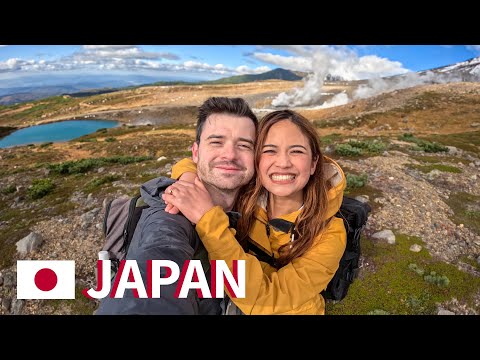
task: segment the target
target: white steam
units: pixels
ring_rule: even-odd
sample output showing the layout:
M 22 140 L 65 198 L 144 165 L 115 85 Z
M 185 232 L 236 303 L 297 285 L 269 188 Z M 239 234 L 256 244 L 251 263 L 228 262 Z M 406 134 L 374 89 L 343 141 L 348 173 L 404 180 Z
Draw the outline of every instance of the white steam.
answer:
M 287 93 L 283 92 L 272 101 L 273 107 L 292 107 L 317 105 L 314 108 L 324 108 L 342 105 L 356 99 L 361 99 L 387 92 L 425 84 L 470 81 L 468 77 L 480 79 L 480 58 L 474 59 L 445 68 L 435 72 L 429 71 L 418 73 L 410 72 L 402 66 L 400 62 L 395 62 L 375 56 L 366 56 L 360 57 L 352 51 L 336 48 L 320 47 L 315 49 L 307 48 L 302 48 L 302 53 L 297 50 L 297 54 L 302 54 L 301 61 L 297 58 L 275 58 L 278 63 L 288 61 L 295 64 L 311 64 L 302 69 L 311 72 L 303 81 L 303 87 L 296 88 Z M 352 94 L 352 100 L 344 90 L 327 101 L 322 102 L 324 81 L 327 75 L 340 77 L 346 81 L 353 80 L 368 79 L 368 83 L 360 85 Z M 468 74 L 462 70 L 460 73 L 468 76 L 466 81 L 463 75 L 453 75 L 447 71 L 467 65 L 477 65 L 468 70 Z

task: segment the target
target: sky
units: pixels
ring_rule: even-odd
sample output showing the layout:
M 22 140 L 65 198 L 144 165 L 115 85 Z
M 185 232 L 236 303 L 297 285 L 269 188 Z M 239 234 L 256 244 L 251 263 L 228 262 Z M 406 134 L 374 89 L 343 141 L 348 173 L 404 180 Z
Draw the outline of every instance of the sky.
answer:
M 50 85 L 90 78 L 99 80 L 103 78 L 139 77 L 131 82 L 150 82 L 166 80 L 181 80 L 190 81 L 211 80 L 234 75 L 262 73 L 279 67 L 295 71 L 316 72 L 320 66 L 323 73 L 340 76 L 346 80 L 370 79 L 419 71 L 452 64 L 480 56 L 480 45 L 343 45 L 339 46 L 327 45 L 156 45 L 0 45 L 0 88 Z

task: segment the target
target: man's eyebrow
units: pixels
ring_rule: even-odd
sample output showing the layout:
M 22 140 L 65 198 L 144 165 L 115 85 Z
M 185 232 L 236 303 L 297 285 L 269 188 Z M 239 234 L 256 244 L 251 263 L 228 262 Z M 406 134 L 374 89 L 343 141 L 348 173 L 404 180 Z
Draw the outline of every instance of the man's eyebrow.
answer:
M 222 135 L 215 135 L 213 134 L 211 135 L 206 138 L 206 140 L 211 139 L 222 139 L 226 137 Z
M 225 139 L 226 137 L 222 135 L 218 135 L 212 134 L 206 138 L 206 140 L 213 139 Z M 254 141 L 250 139 L 241 137 L 242 138 L 238 138 L 238 141 L 248 142 L 249 143 L 253 145 L 254 145 Z
M 246 138 L 239 138 L 239 141 L 247 142 L 253 145 L 254 145 L 254 141 L 250 139 Z

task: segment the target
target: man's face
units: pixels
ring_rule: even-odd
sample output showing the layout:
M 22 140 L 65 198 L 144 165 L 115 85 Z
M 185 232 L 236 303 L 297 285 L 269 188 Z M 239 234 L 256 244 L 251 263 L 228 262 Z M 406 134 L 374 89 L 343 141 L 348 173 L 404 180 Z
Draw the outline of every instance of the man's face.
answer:
M 254 173 L 254 154 L 255 126 L 251 119 L 247 117 L 240 117 L 227 114 L 212 114 L 205 121 L 199 144 L 195 143 L 192 148 L 192 156 L 193 160 L 197 165 L 197 172 L 200 179 L 206 184 L 208 184 L 220 190 L 236 190 L 250 181 Z

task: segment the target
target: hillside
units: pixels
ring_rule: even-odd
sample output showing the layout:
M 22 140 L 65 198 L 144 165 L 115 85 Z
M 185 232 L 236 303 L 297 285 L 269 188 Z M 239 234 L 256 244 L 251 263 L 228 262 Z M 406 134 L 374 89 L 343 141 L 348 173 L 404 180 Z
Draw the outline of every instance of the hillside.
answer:
M 327 302 L 327 314 L 367 314 L 371 313 L 410 314 L 480 314 L 480 186 L 480 82 L 425 85 L 386 93 L 328 109 L 296 109 L 313 121 L 322 140 L 324 153 L 338 161 L 347 175 L 347 195 L 363 197 L 373 208 L 362 242 L 362 257 L 360 275 L 352 285 L 346 298 L 339 303 Z M 91 314 L 98 304 L 78 293 L 75 301 L 17 300 L 15 296 L 16 259 L 75 259 L 78 290 L 95 284 L 94 272 L 97 253 L 102 244 L 102 218 L 107 200 L 119 196 L 136 194 L 141 183 L 160 175 L 169 176 L 172 164 L 190 154 L 190 147 L 194 139 L 196 107 L 210 95 L 244 96 L 261 116 L 272 97 L 301 85 L 300 81 L 264 81 L 234 85 L 191 85 L 146 87 L 82 98 L 58 97 L 12 107 L 0 107 L 0 126 L 20 126 L 75 117 L 119 119 L 125 126 L 104 130 L 64 143 L 32 145 L 0 150 L 0 314 Z M 39 247 L 26 254 L 17 253 L 16 243 L 31 233 L 41 239 Z M 394 245 L 373 235 L 388 229 L 396 236 Z M 340 92 L 349 87 L 333 85 L 325 91 Z
M 259 74 L 251 74 L 227 77 L 212 81 L 207 82 L 209 83 L 214 84 L 235 84 L 251 82 L 266 80 L 274 80 L 297 81 L 302 80 L 303 77 L 292 71 L 279 68 L 263 73 Z
M 115 86 L 108 87 L 99 85 L 95 86 L 93 82 L 87 83 L 79 83 L 71 85 L 67 84 L 65 85 L 36 87 L 0 88 L 0 105 L 9 105 L 25 103 L 25 102 L 39 100 L 54 96 L 70 95 L 72 97 L 83 97 L 105 93 L 135 89 L 144 87 L 163 86 L 175 86 L 179 85 L 194 86 L 198 86 L 212 84 L 236 84 L 266 80 L 276 80 L 297 81 L 302 79 L 307 73 L 297 72 L 278 68 L 271 71 L 259 74 L 233 76 L 211 81 L 198 81 L 194 82 L 182 81 L 161 81 L 146 83 L 135 86 L 130 85 L 126 86 L 121 86 L 122 82 L 120 79 Z

